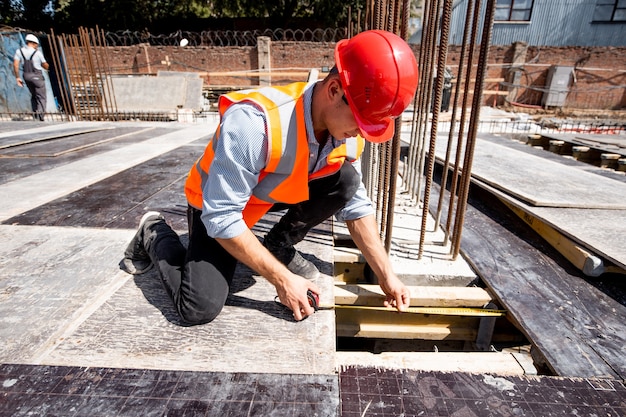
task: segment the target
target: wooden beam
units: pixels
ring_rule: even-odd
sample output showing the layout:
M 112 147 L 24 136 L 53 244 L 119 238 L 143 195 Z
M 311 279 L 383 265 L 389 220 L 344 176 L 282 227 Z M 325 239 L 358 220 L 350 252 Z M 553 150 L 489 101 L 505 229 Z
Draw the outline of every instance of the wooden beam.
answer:
M 618 267 L 612 266 L 605 266 L 603 260 L 594 254 L 583 248 L 551 226 L 545 222 L 529 213 L 506 199 L 499 197 L 502 202 L 521 219 L 527 224 L 577 268 L 585 274 L 589 276 L 596 277 L 606 272 L 626 274 L 626 271 Z
M 364 263 L 340 262 L 334 262 L 334 278 L 336 283 L 341 282 L 351 284 L 355 284 L 359 282 L 367 282 L 364 277 Z
M 512 375 L 537 374 L 531 359 L 521 355 L 501 352 L 420 352 L 416 351 L 402 352 L 386 352 L 376 353 L 351 351 L 347 352 L 337 351 L 336 356 L 336 361 L 339 367 L 356 366 L 375 367 L 381 369 L 396 369 L 403 370 L 408 369 L 425 371 L 487 373 L 498 375 Z
M 393 312 L 386 313 L 391 317 L 385 317 L 385 313 L 357 310 L 337 310 L 337 336 L 350 337 L 362 337 L 392 339 L 454 340 L 474 341 L 476 338 L 479 319 L 474 317 L 439 316 L 418 314 L 400 314 Z
M 485 289 L 477 287 L 445 287 L 423 286 L 409 286 L 411 297 L 411 306 L 435 307 L 482 307 L 492 301 L 492 297 Z M 367 306 L 382 306 L 385 296 L 379 285 L 368 285 L 362 284 L 360 285 L 349 285 L 335 286 L 335 304 Z

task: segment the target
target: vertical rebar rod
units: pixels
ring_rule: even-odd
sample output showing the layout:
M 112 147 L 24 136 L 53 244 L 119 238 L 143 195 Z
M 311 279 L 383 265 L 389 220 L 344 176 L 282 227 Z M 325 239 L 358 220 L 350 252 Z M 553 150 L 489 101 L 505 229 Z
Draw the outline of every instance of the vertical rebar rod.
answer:
M 65 35 L 66 43 L 70 47 L 66 49 L 71 60 L 71 64 L 68 66 L 70 75 L 71 88 L 74 93 L 74 97 L 76 108 L 76 112 L 80 120 L 92 120 L 86 116 L 83 103 L 85 99 L 83 95 L 86 88 L 82 72 L 83 65 L 77 63 L 78 57 L 77 58 L 79 47 L 76 35 Z M 81 88 L 83 92 L 81 95 Z
M 433 106 L 430 141 L 428 154 L 429 154 L 423 203 L 422 220 L 418 253 L 418 259 L 421 259 L 423 255 L 425 237 L 427 226 L 427 221 L 429 212 L 430 194 L 436 156 L 435 154 L 437 137 L 439 116 L 441 105 L 444 80 L 445 68 L 447 58 L 452 6 L 452 0 L 444 0 L 440 35 L 438 61 L 435 94 Z
M 461 184 L 461 192 L 459 198 L 457 216 L 455 224 L 455 238 L 453 244 L 453 259 L 456 259 L 460 251 L 461 234 L 464 221 L 468 198 L 471 176 L 471 172 L 478 125 L 480 118 L 480 107 L 484 85 L 488 56 L 494 17 L 496 0 L 487 0 L 487 4 L 483 24 L 483 30 L 475 84 L 472 108 L 472 114 L 470 118 L 470 124 L 468 132 L 468 139 L 463 166 L 463 172 Z
M 106 89 L 105 99 L 107 96 L 109 100 L 106 100 L 108 117 L 113 120 L 117 120 L 117 107 L 111 75 L 107 45 L 103 29 L 96 28 L 98 35 L 97 39 L 101 49 L 104 50 L 101 74 L 101 78 L 104 78 Z
M 474 16 L 472 26 L 472 33 L 469 48 L 468 63 L 464 80 L 464 87 L 465 93 L 463 97 L 463 101 L 459 129 L 459 143 L 456 151 L 455 162 L 450 193 L 449 211 L 447 221 L 448 228 L 452 228 L 452 239 L 454 242 L 456 234 L 459 230 L 457 226 L 452 224 L 452 217 L 458 217 L 458 210 L 454 210 L 455 203 L 462 192 L 457 193 L 458 185 L 461 180 L 460 175 L 462 171 L 461 161 L 464 148 L 467 148 L 467 138 L 463 140 L 465 133 L 468 101 L 471 81 L 472 80 L 474 56 L 478 35 L 480 15 L 482 6 L 482 0 L 476 0 L 474 11 Z M 452 254 L 454 250 L 454 243 L 453 241 L 450 253 Z M 472 107 L 471 111 L 475 110 Z
M 459 63 L 457 81 L 455 88 L 455 93 L 451 119 L 450 134 L 449 132 L 446 156 L 446 160 L 444 164 L 441 185 L 441 190 L 439 198 L 439 207 L 437 213 L 436 224 L 439 225 L 447 183 L 452 146 L 455 137 L 456 117 L 461 88 L 464 84 L 464 91 L 469 92 L 469 84 L 472 67 L 473 53 L 478 29 L 477 24 L 480 13 L 480 1 L 473 0 L 469 0 L 466 12 L 466 17 Z M 460 120 L 458 136 L 456 136 L 456 155 L 454 161 L 454 166 L 451 184 L 450 198 L 446 222 L 444 226 L 444 245 L 449 244 L 451 221 L 455 206 L 456 200 L 456 192 L 458 181 L 460 156 L 463 148 L 463 140 L 468 94 L 463 94 L 462 109 Z M 467 68 L 467 74 L 464 74 L 466 57 L 468 48 L 469 52 Z
M 64 57 L 59 47 L 59 41 L 56 36 L 53 29 L 51 29 L 51 34 L 48 39 L 51 52 L 51 57 L 56 75 L 57 82 L 61 97 L 61 101 L 63 106 L 62 118 L 69 120 L 70 102 L 68 95 L 67 73 L 67 69 L 65 65 L 63 65 Z
M 418 200 L 421 189 L 421 180 L 425 150 L 424 144 L 428 120 L 430 97 L 430 90 L 432 87 L 432 58 L 434 54 L 433 44 L 435 43 L 440 0 L 430 0 L 425 7 L 427 18 L 423 27 L 422 38 L 422 43 L 420 47 L 420 65 L 421 67 L 420 78 L 418 121 L 418 127 L 416 135 L 414 155 L 413 160 L 410 164 L 411 168 L 411 174 L 409 180 L 409 188 L 413 200 Z

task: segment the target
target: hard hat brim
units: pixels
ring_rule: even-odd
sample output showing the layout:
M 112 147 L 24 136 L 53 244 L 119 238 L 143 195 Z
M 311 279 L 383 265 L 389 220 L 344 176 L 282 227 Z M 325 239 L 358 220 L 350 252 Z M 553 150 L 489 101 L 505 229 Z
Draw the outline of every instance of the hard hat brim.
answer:
M 395 124 L 393 119 L 389 118 L 376 122 L 371 122 L 362 118 L 355 109 L 351 106 L 352 112 L 362 134 L 366 140 L 376 143 L 381 143 L 390 140 L 394 136 L 395 130 Z

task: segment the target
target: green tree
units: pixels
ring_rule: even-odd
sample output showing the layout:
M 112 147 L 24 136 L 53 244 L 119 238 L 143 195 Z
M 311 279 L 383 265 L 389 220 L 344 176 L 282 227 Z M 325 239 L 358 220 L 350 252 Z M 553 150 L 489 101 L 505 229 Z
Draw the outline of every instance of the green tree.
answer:
M 365 9 L 367 0 L 349 0 L 345 1 L 327 0 L 173 0 L 55 0 L 58 2 L 55 12 L 55 27 L 65 31 L 73 31 L 80 27 L 93 27 L 97 25 L 104 30 L 148 30 L 154 33 L 165 29 L 170 30 L 175 24 L 180 29 L 186 30 L 190 22 L 197 22 L 201 19 L 211 18 L 216 19 L 228 19 L 245 18 L 260 19 L 269 28 L 282 28 L 293 27 L 304 18 L 308 25 L 316 21 L 318 26 L 331 27 L 342 27 L 347 24 L 349 10 L 355 19 L 357 11 Z M 34 2 L 41 2 L 47 0 L 28 0 Z
M 6 25 L 20 27 L 38 31 L 44 31 L 48 29 L 53 21 L 53 16 L 55 5 L 55 0 L 2 0 L 0 3 L 0 22 Z
M 263 18 L 276 23 L 280 26 L 287 25 L 291 19 L 309 18 L 320 22 L 329 27 L 345 26 L 348 12 L 350 8 L 354 11 L 365 7 L 366 0 L 349 0 L 345 1 L 327 0 L 268 0 L 264 1 L 252 0 L 215 0 L 212 6 L 216 17 L 226 17 L 235 18 L 246 17 Z
M 97 26 L 106 30 L 134 30 L 153 29 L 158 22 L 167 19 L 181 19 L 181 25 L 185 24 L 182 20 L 199 16 L 207 17 L 207 7 L 203 1 L 191 0 L 61 0 L 57 9 L 55 22 L 65 30 L 74 30 L 80 26 L 89 27 Z

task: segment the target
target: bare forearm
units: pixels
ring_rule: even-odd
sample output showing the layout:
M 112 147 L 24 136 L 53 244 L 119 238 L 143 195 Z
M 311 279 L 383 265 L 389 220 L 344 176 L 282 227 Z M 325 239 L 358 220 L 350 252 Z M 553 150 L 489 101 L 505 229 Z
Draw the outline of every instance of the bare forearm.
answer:
M 286 267 L 275 258 L 271 254 L 258 240 L 251 231 L 247 230 L 242 234 L 232 239 L 216 239 L 229 253 L 264 277 L 275 286 L 279 285 L 287 280 L 290 274 Z
M 386 279 L 386 277 L 393 273 L 392 267 L 389 261 L 388 255 L 379 237 L 377 224 L 373 215 L 354 220 L 348 221 L 346 223 L 352 238 L 372 269 L 376 276 L 380 279 Z
M 385 305 L 394 307 L 401 311 L 410 305 L 410 293 L 408 289 L 399 279 L 394 272 L 387 253 L 381 241 L 378 232 L 378 228 L 374 216 L 370 215 L 356 220 L 348 221 L 347 226 L 354 241 L 362 253 L 375 274 L 378 277 L 379 285 L 386 295 Z
M 315 284 L 299 276 L 292 273 L 263 246 L 249 229 L 242 234 L 232 239 L 216 239 L 229 253 L 267 279 L 270 283 L 274 285 L 281 303 L 293 311 L 294 318 L 299 321 L 315 312 L 308 302 L 307 293 L 308 289 L 319 294 L 319 289 Z

